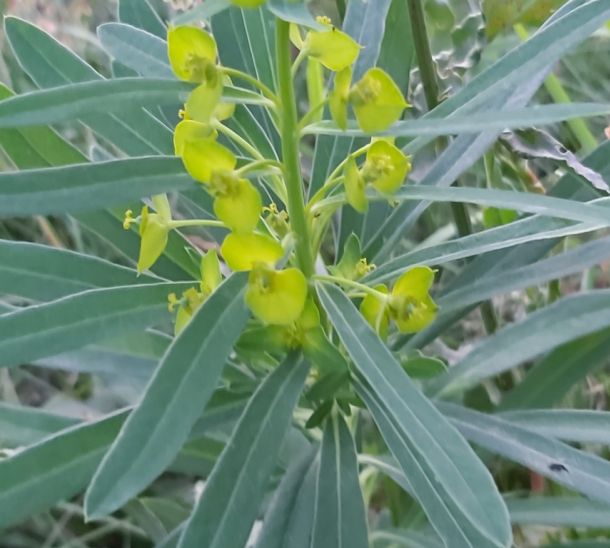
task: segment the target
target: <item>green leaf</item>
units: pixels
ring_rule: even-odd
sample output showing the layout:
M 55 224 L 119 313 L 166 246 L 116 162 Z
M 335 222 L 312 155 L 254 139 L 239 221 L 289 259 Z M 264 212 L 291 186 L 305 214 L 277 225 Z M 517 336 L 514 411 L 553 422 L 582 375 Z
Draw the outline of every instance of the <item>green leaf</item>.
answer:
M 27 94 L 12 97 L 0 102 L 0 127 L 16 127 L 34 125 L 45 125 L 72 120 L 100 112 L 118 112 L 140 107 L 154 107 L 160 105 L 177 105 L 183 102 L 188 94 L 193 88 L 193 84 L 169 79 L 151 79 L 135 77 L 86 82 L 31 92 Z M 268 104 L 268 100 L 257 94 L 241 88 L 225 87 L 222 98 L 224 102 L 233 103 Z
M 443 312 L 459 309 L 497 295 L 509 293 L 511 291 L 529 287 L 580 272 L 595 265 L 602 263 L 610 257 L 610 238 L 603 238 L 583 244 L 567 252 L 525 266 L 507 270 L 492 277 L 476 280 L 474 284 L 462 285 L 437 300 L 437 304 L 442 308 Z
M 365 509 L 359 482 L 356 452 L 352 436 L 342 416 L 334 413 L 326 422 L 321 448 L 317 487 L 317 496 L 311 548 L 368 548 L 368 535 Z
M 209 21 L 214 16 L 232 6 L 231 0 L 207 0 L 202 4 L 197 6 L 178 15 L 173 20 L 173 24 L 177 26 L 191 23 L 203 20 Z
M 547 307 L 530 314 L 527 318 L 519 323 L 506 327 L 487 339 L 478 346 L 459 363 L 448 370 L 446 374 L 431 383 L 431 391 L 441 396 L 463 391 L 490 377 L 505 371 L 573 339 L 592 333 L 610 325 L 610 290 L 601 290 L 567 297 Z
M 85 500 L 86 514 L 91 517 L 104 515 L 117 509 L 144 488 L 169 465 L 187 438 L 190 431 L 216 387 L 226 360 L 248 317 L 243 297 L 246 276 L 233 275 L 224 282 L 199 309 L 193 318 L 168 349 L 136 410 L 132 413 L 122 430 L 120 436 L 105 457 L 90 485 Z
M 256 543 L 256 548 L 283 548 L 290 545 L 289 526 L 293 515 L 296 510 L 298 497 L 317 452 L 312 450 L 303 454 L 300 458 L 294 459 L 287 470 L 274 494 L 264 517 L 262 529 Z M 312 482 L 315 492 L 315 475 Z
M 95 421 L 77 425 L 62 431 L 18 453 L 10 458 L 0 460 L 0 529 L 18 522 L 31 515 L 42 511 L 63 499 L 67 499 L 79 493 L 90 477 L 102 456 L 103 452 L 115 437 L 127 413 L 122 411 Z
M 577 527 L 606 528 L 610 522 L 610 506 L 578 497 L 548 497 L 536 496 L 527 498 L 510 498 L 506 500 L 512 522 L 522 525 L 543 525 L 553 527 Z
M 51 300 L 90 289 L 126 285 L 136 285 L 160 280 L 146 275 L 138 277 L 135 270 L 123 267 L 98 258 L 60 249 L 32 243 L 0 240 L 0 292 L 12 294 L 37 300 Z
M 610 413 L 602 411 L 592 411 L 586 410 L 539 409 L 531 410 L 503 412 L 500 416 L 505 420 L 543 435 L 570 442 L 603 444 L 610 445 Z
M 385 530 L 386 529 L 373 531 L 371 535 L 372 548 L 395 548 L 403 546 L 406 548 L 444 548 L 444 545 L 434 536 L 430 534 L 425 534 L 416 530 L 406 529 L 393 529 Z
M 142 76 L 150 78 L 175 78 L 168 62 L 167 55 L 167 44 L 164 40 L 145 31 L 124 23 L 104 23 L 97 28 L 97 34 L 105 50 L 115 59 L 123 65 L 132 69 Z
M 142 329 L 149 326 L 167 321 L 167 297 L 169 293 L 186 289 L 190 285 L 184 284 L 161 283 L 90 290 L 37 306 L 33 306 L 0 316 L 0 366 L 13 366 L 43 357 L 80 348 L 88 344 Z
M 539 408 L 550 407 L 557 404 L 578 382 L 606 363 L 610 350 L 610 329 L 605 329 L 599 332 L 580 338 L 558 347 L 543 358 L 530 369 L 523 380 L 509 392 L 504 394 L 498 409 L 505 410 L 510 409 Z
M 315 20 L 308 8 L 305 0 L 268 0 L 266 7 L 277 17 L 286 21 L 311 28 L 321 29 L 323 26 Z
M 127 23 L 163 38 L 166 36 L 167 30 L 163 22 L 148 0 L 119 0 L 118 11 L 119 20 L 124 23 Z
M 404 187 L 391 198 L 397 201 L 425 199 L 434 202 L 463 202 L 486 206 L 503 207 L 533 213 L 588 223 L 595 223 L 606 227 L 610 222 L 607 207 L 591 203 L 582 203 L 571 200 L 526 192 L 518 192 L 501 190 L 459 187 L 453 188 L 447 188 L 416 185 Z M 319 203 L 327 205 L 345 203 L 345 195 L 338 194 Z M 369 200 L 383 200 L 388 199 L 371 190 L 366 193 Z
M 94 164 L 83 164 L 57 168 L 23 171 L 15 173 L 0 173 L 0 217 L 70 212 L 97 209 L 126 203 L 141 198 L 168 191 L 194 188 L 195 184 L 185 172 L 179 158 L 144 157 Z
M 395 278 L 411 266 L 416 264 L 431 265 L 439 265 L 452 261 L 475 256 L 497 250 L 516 246 L 533 241 L 557 238 L 584 233 L 598 229 L 599 225 L 583 223 L 576 223 L 562 219 L 546 218 L 536 216 L 519 220 L 509 224 L 445 242 L 420 248 L 398 256 L 380 265 L 362 280 L 368 284 L 373 284 L 387 281 Z
M 32 444 L 41 440 L 49 435 L 72 426 L 80 421 L 74 418 L 50 413 L 38 409 L 22 406 L 17 406 L 4 403 L 0 403 L 0 446 L 13 448 Z
M 438 403 L 439 408 L 469 441 L 505 458 L 521 464 L 533 471 L 569 488 L 600 502 L 610 503 L 610 462 L 576 449 L 558 441 L 516 425 L 497 416 L 492 416 L 470 410 L 458 405 L 446 403 Z
M 259 387 L 250 400 L 227 445 L 206 484 L 205 493 L 198 502 L 177 545 L 181 548 L 209 547 L 240 548 L 246 543 L 264 495 L 269 476 L 276 462 L 282 441 L 290 423 L 293 409 L 301 392 L 309 367 L 308 363 L 293 355 L 287 358 Z
M 318 293 L 322 304 L 360 374 L 371 388 L 358 381 L 359 394 L 364 399 L 380 429 L 386 442 L 397 457 L 414 488 L 414 494 L 426 513 L 432 525 L 445 540 L 460 546 L 506 546 L 510 543 L 511 533 L 506 510 L 489 473 L 466 442 L 435 409 L 431 402 L 424 397 L 342 291 L 334 286 L 318 287 Z
M 582 117 L 589 117 L 607 115 L 610 111 L 610 105 L 603 103 L 571 103 L 542 105 L 524 108 L 487 111 L 478 112 L 462 116 L 451 116 L 447 118 L 436 119 L 432 118 L 422 118 L 397 122 L 387 130 L 379 133 L 366 133 L 359 129 L 355 121 L 349 121 L 347 129 L 343 130 L 336 126 L 334 122 L 326 120 L 309 125 L 304 128 L 304 133 L 316 135 L 331 135 L 353 137 L 360 137 L 372 135 L 382 135 L 399 137 L 435 136 L 474 133 L 493 130 L 500 131 L 507 129 L 512 129 L 553 124 L 562 121 Z
M 52 88 L 82 82 L 102 80 L 102 76 L 80 58 L 49 35 L 34 25 L 14 17 L 6 17 L 5 22 L 6 36 L 22 68 L 40 88 Z M 106 113 L 90 114 L 81 121 L 102 137 L 127 154 L 133 156 L 156 154 L 173 154 L 172 134 L 170 129 L 149 113 L 139 109 L 132 109 L 118 114 Z

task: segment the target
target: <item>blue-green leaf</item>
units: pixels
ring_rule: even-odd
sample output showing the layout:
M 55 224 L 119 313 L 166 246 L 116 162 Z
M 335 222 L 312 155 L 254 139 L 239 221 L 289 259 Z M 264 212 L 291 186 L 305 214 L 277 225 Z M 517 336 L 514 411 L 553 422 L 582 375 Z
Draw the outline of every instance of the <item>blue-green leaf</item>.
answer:
M 167 297 L 169 293 L 184 290 L 191 286 L 186 284 L 159 283 L 155 284 L 124 286 L 90 290 L 36 306 L 28 307 L 0 316 L 0 366 L 13 366 L 40 358 L 80 348 L 94 342 L 116 337 L 132 331 L 139 331 L 146 327 L 167 322 Z
M 366 548 L 368 544 L 368 532 L 364 504 L 359 482 L 356 452 L 353 439 L 342 416 L 335 414 L 327 420 L 321 447 L 320 464 L 318 473 L 316 509 L 311 548 Z
M 192 188 L 196 186 L 190 177 L 184 171 L 181 160 L 176 158 L 154 157 L 135 158 L 102 163 L 75 165 L 65 167 L 6 173 L 0 173 L 0 217 L 70 212 L 91 210 L 128 203 L 141 198 L 168 191 Z
M 213 548 L 240 548 L 245 545 L 265 493 L 266 484 L 275 464 L 282 441 L 290 423 L 293 409 L 301 392 L 309 367 L 308 363 L 294 355 L 288 357 L 260 386 L 252 397 L 206 484 L 205 492 L 196 506 L 177 545 L 181 548 L 196 548 L 202 546 Z
M 466 442 L 421 393 L 343 292 L 335 286 L 318 286 L 318 292 L 321 302 L 364 382 L 357 382 L 358 391 L 377 423 L 386 442 L 399 461 L 413 486 L 414 495 L 422 506 L 432 525 L 446 542 L 456 546 L 507 546 L 512 539 L 506 509 L 489 473 Z
M 120 436 L 105 457 L 89 487 L 85 501 L 86 512 L 90 516 L 100 516 L 114 511 L 144 488 L 169 465 L 186 440 L 190 431 L 216 387 L 224 365 L 248 317 L 248 313 L 243 298 L 245 276 L 233 275 L 224 282 L 199 309 L 190 322 L 170 347 L 162 360 L 141 401 L 124 426 Z

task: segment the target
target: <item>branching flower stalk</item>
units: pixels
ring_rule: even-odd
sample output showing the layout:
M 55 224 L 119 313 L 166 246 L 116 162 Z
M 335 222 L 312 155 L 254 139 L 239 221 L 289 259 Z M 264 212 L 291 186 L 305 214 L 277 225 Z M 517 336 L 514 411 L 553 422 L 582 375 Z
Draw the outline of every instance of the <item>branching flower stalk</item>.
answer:
M 352 82 L 352 68 L 361 48 L 350 36 L 336 29 L 327 18 L 319 18 L 315 29 L 302 28 L 278 18 L 276 22 L 276 61 L 277 89 L 273 90 L 249 74 L 218 64 L 215 38 L 197 26 L 171 28 L 168 37 L 168 53 L 175 75 L 195 85 L 180 113 L 182 120 L 174 131 L 174 148 L 188 172 L 212 198 L 215 219 L 174 219 L 167 196 L 152 196 L 152 210 L 145 206 L 138 217 L 127 211 L 124 228 L 138 223 L 141 243 L 138 271 L 149 269 L 164 251 L 171 230 L 189 227 L 211 227 L 227 231 L 218 253 L 214 249 L 201 257 L 199 286 L 169 297 L 169 309 L 176 314 L 176 332 L 180 331 L 194 313 L 222 281 L 221 258 L 230 270 L 249 272 L 245 300 L 263 332 L 280 334 L 287 350 L 301 346 L 316 365 L 321 353 L 332 354 L 330 338 L 321 325 L 313 288 L 315 283 L 338 285 L 360 304 L 362 315 L 382 337 L 386 337 L 392 320 L 400 331 L 409 333 L 423 329 L 435 318 L 436 306 L 428 294 L 435 275 L 431 268 L 415 265 L 400 275 L 391 290 L 384 285 L 368 286 L 358 280 L 373 268 L 361 256 L 359 243 L 353 236 L 349 249 L 335 250 L 334 267 L 330 260 L 317 275 L 314 266 L 316 261 L 328 259 L 320 250 L 336 210 L 346 205 L 364 214 L 371 200 L 391 200 L 411 172 L 410 159 L 387 137 L 374 137 L 394 124 L 408 105 L 392 78 L 380 68 L 371 68 L 356 82 Z M 316 123 L 327 104 L 336 126 L 344 129 L 353 122 L 371 136 L 370 142 L 345 156 L 307 203 L 301 164 L 301 140 L 309 123 Z M 267 156 L 230 124 L 236 106 L 223 101 L 223 88 L 231 83 L 230 77 L 244 81 L 262 95 L 257 108 L 264 108 L 280 134 L 281 162 Z M 307 112 L 299 119 L 293 78 L 306 65 L 310 103 Z M 258 186 L 262 180 L 282 204 L 265 203 Z M 323 81 L 325 71 L 335 72 L 335 87 L 328 93 Z M 232 150 L 240 150 L 248 159 L 238 158 Z M 300 50 L 293 59 L 293 46 Z M 352 111 L 355 121 L 348 120 Z

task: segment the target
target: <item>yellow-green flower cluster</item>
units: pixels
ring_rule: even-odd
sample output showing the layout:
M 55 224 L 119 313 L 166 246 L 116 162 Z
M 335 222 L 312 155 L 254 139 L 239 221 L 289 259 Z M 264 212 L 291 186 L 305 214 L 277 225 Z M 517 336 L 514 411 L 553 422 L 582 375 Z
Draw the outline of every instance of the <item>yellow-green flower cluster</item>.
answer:
M 412 333 L 420 331 L 429 325 L 436 316 L 437 307 L 429 293 L 434 280 L 434 270 L 424 266 L 416 266 L 403 273 L 398 279 L 390 292 L 386 285 L 380 284 L 374 287 L 376 293 L 370 293 L 365 296 L 360 306 L 361 312 L 369 323 L 383 338 L 387 337 L 390 321 L 394 321 L 401 332 L 406 333 Z
M 374 139 L 366 151 L 366 158 L 361 168 L 359 168 L 353 156 L 348 157 L 344 169 L 344 184 L 347 202 L 354 208 L 363 214 L 368 208 L 368 203 L 365 192 L 367 185 L 373 186 L 378 192 L 389 196 L 395 193 L 401 186 L 411 169 L 410 158 L 395 146 L 391 138 Z

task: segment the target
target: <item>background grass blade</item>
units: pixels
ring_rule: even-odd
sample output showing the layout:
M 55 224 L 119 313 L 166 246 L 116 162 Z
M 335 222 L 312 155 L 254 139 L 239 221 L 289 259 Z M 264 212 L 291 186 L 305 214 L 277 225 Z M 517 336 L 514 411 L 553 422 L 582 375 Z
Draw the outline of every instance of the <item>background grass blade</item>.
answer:
M 287 358 L 259 387 L 250 400 L 227 445 L 220 457 L 206 485 L 205 493 L 195 507 L 178 544 L 179 548 L 195 548 L 201 546 L 212 548 L 241 548 L 246 542 L 264 496 L 267 482 L 276 460 L 282 441 L 290 423 L 293 409 L 301 392 L 309 367 L 308 363 L 293 355 Z
M 480 542 L 479 546 L 508 546 L 511 538 L 507 512 L 489 473 L 462 437 L 435 411 L 434 407 L 418 390 L 383 343 L 378 338 L 343 292 L 334 286 L 318 287 L 320 300 L 356 367 L 370 388 L 361 383 L 359 392 L 369 407 L 386 441 L 398 458 L 414 486 L 414 493 L 438 533 L 448 542 L 459 537 L 461 546 L 474 546 L 473 542 Z
M 85 500 L 85 507 L 88 517 L 101 516 L 112 512 L 140 492 L 169 465 L 186 440 L 190 431 L 216 387 L 224 365 L 248 317 L 243 297 L 244 275 L 233 275 L 224 282 L 200 308 L 186 328 L 180 333 L 163 358 L 140 403 L 123 428 L 120 436 L 105 457 L 90 485 Z
M 7 217 L 92 210 L 127 203 L 131 201 L 168 191 L 195 188 L 195 184 L 185 172 L 179 158 L 167 158 L 147 157 L 145 158 L 118 160 L 97 164 L 80 164 L 64 167 L 0 174 L 0 217 Z
M 0 316 L 0 366 L 4 367 L 17 365 L 41 358 L 80 348 L 90 343 L 115 337 L 156 324 L 162 324 L 170 320 L 167 311 L 167 297 L 169 293 L 187 289 L 188 284 L 159 283 L 155 284 L 125 286 L 90 290 L 37 306 L 33 306 Z
M 353 439 L 342 416 L 337 413 L 327 419 L 322 441 L 317 486 L 317 499 L 311 548 L 368 548 L 367 520 L 359 482 L 356 452 Z
M 610 521 L 610 505 L 577 497 L 531 497 L 529 498 L 508 498 L 506 502 L 510 513 L 512 522 L 522 525 L 542 525 L 554 527 L 605 528 Z

